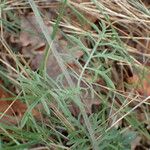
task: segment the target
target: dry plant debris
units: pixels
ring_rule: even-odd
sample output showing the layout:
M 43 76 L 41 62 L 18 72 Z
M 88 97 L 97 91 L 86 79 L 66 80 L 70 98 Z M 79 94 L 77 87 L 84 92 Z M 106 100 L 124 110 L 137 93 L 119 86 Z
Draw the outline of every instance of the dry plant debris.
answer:
M 57 141 L 57 135 L 51 134 L 41 145 L 36 143 L 40 148 L 41 145 L 47 146 L 45 143 L 52 142 L 52 149 L 57 149 L 57 148 L 68 149 L 77 144 L 74 144 L 73 134 L 69 136 L 70 133 L 79 128 L 71 123 L 76 119 L 78 120 L 78 125 L 84 127 L 84 123 L 90 132 L 90 124 L 101 111 L 103 115 L 96 125 L 93 123 L 93 126 L 101 126 L 102 128 L 104 123 L 106 123 L 106 127 L 104 128 L 109 135 L 109 130 L 115 129 L 115 131 L 124 128 L 123 134 L 126 130 L 129 134 L 131 131 L 138 132 L 138 135 L 131 144 L 131 150 L 145 149 L 145 150 L 150 148 L 150 136 L 148 135 L 150 133 L 150 113 L 149 100 L 143 101 L 150 96 L 150 79 L 149 66 L 150 66 L 149 56 L 150 57 L 150 3 L 145 0 L 69 0 L 65 3 L 55 0 L 36 1 L 40 14 L 43 20 L 43 25 L 48 29 L 48 36 L 54 36 L 55 38 L 52 43 L 61 57 L 64 64 L 68 72 L 63 72 L 54 55 L 50 49 L 51 45 L 48 45 L 38 19 L 36 17 L 35 11 L 31 9 L 31 2 L 19 1 L 13 1 L 4 2 L 3 13 L 1 14 L 1 17 L 4 21 L 1 23 L 1 42 L 3 43 L 0 46 L 0 65 L 6 71 L 9 78 L 7 78 L 16 82 L 16 84 L 22 85 L 18 88 L 16 85 L 14 93 L 18 94 L 19 88 L 22 88 L 24 95 L 28 94 L 39 101 L 37 103 L 29 99 L 32 107 L 32 115 L 35 117 L 37 122 L 39 121 L 46 124 L 43 125 L 43 128 L 47 127 L 49 129 L 55 132 L 59 132 L 59 140 Z M 22 120 L 25 122 L 25 115 L 30 106 L 28 106 L 20 100 L 5 100 L 11 98 L 12 96 L 0 88 L 0 123 L 5 123 L 11 125 L 19 125 Z M 92 132 L 85 138 L 85 142 L 89 147 L 87 149 L 93 149 L 90 147 L 95 146 L 90 143 L 94 137 L 94 140 L 100 139 L 104 135 L 95 128 L 94 132 L 98 132 L 94 136 Z M 73 81 L 74 87 L 69 87 L 67 81 L 64 76 L 69 74 L 71 81 Z M 39 68 L 42 66 L 44 69 L 46 68 L 47 76 L 42 76 Z M 80 104 L 76 95 L 78 95 L 84 107 L 83 111 L 80 109 Z M 39 113 L 35 108 L 40 103 L 40 108 L 44 114 Z M 73 133 L 78 136 L 79 140 L 83 133 Z M 91 140 L 86 143 L 86 139 L 89 135 Z M 89 116 L 90 121 L 87 123 L 85 118 Z M 102 142 L 105 144 L 110 140 Z M 20 80 L 21 76 L 25 81 Z M 112 138 L 113 132 L 109 136 Z M 103 35 L 102 39 L 98 36 Z M 75 87 L 78 87 L 78 90 L 76 91 Z M 73 115 L 74 119 L 70 119 Z M 35 72 L 30 74 L 30 71 Z M 39 119 L 39 116 L 44 115 Z M 47 52 L 49 56 L 46 57 Z M 51 120 L 48 119 L 52 116 Z M 82 148 L 77 146 L 76 148 Z M 24 85 L 26 89 L 23 88 Z M 58 120 L 62 122 L 59 123 Z M 134 127 L 134 122 L 136 126 Z M 99 43 L 96 42 L 99 40 Z M 28 82 L 25 80 L 28 79 Z M 50 84 L 47 82 L 50 81 Z M 43 83 L 43 86 L 40 84 Z M 105 150 L 105 147 L 102 148 Z M 64 10 L 62 8 L 64 6 Z
M 25 103 L 23 103 L 19 100 L 13 100 L 15 101 L 7 100 L 4 99 L 8 99 L 13 97 L 8 93 L 3 90 L 5 89 L 0 88 L 0 114 L 1 112 L 0 117 L 0 122 L 3 123 L 15 125 L 20 123 L 20 121 L 22 118 L 24 114 L 27 110 L 27 107 Z M 39 118 L 39 112 L 33 109 L 32 112 L 33 116 L 37 118 Z M 1 84 L 3 83 L 1 82 L 0 82 Z

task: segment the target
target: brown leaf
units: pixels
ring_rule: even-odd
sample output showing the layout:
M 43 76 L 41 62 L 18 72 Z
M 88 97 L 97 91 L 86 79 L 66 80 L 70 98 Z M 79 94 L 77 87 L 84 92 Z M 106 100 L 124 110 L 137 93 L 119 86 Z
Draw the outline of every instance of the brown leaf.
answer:
M 147 73 L 142 76 L 138 75 L 139 74 L 134 74 L 133 76 L 128 78 L 127 81 L 129 84 L 133 84 L 134 85 L 134 89 L 142 95 L 145 96 L 150 96 L 150 82 L 149 81 L 150 77 L 150 73 Z
M 44 45 L 45 45 L 45 43 L 44 38 L 41 37 L 41 33 L 42 33 L 37 21 L 36 20 L 35 16 L 33 16 L 35 15 L 31 13 L 26 16 L 27 17 L 22 16 L 21 19 L 21 30 L 22 28 L 20 35 L 20 42 L 21 42 L 23 47 L 32 46 L 32 49 L 35 49 L 40 47 Z
M 132 140 L 131 146 L 131 150 L 135 150 L 138 145 L 140 145 L 141 137 L 137 136 L 139 137 L 135 137 L 137 138 L 133 141 Z
M 12 101 L 8 100 L 2 100 L 4 99 L 13 97 L 11 95 L 7 93 L 1 88 L 0 89 L 0 122 L 6 123 L 9 124 L 18 124 L 21 119 L 26 111 L 27 109 L 27 108 L 26 104 L 23 103 L 19 100 Z M 32 113 L 34 117 L 38 118 L 39 116 L 39 112 L 33 109 Z

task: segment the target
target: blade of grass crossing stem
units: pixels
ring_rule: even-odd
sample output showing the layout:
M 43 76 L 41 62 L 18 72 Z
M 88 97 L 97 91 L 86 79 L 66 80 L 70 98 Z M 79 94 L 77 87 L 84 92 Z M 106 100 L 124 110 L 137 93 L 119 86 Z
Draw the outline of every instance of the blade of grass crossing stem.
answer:
M 74 14 L 75 13 L 85 21 L 88 22 L 86 23 L 91 25 L 91 28 L 92 26 L 94 30 L 99 34 L 101 33 L 97 26 L 93 23 L 92 23 L 87 19 L 85 19 L 87 18 L 83 16 L 85 15 L 83 15 L 76 9 L 71 5 L 75 5 L 76 5 L 75 7 L 78 7 L 74 2 L 73 4 L 70 0 L 69 3 L 66 4 L 73 10 Z
M 46 91 L 42 96 L 42 97 L 38 99 L 31 104 L 30 105 L 24 115 L 21 121 L 21 127 L 22 129 L 25 125 L 29 117 L 30 114 L 31 116 L 32 111 L 35 107 L 43 98 L 44 97 L 50 92 L 48 91 Z M 48 113 L 49 113 L 49 112 L 48 111 Z
M 47 53 L 46 51 L 47 55 L 45 61 L 45 68 L 47 63 L 47 62 L 50 51 L 52 51 L 53 54 L 56 59 L 56 60 L 64 74 L 67 81 L 70 87 L 74 86 L 73 82 L 64 64 L 62 59 L 57 50 L 54 42 L 48 33 L 49 33 L 48 30 L 48 29 L 45 25 L 41 16 L 37 7 L 37 6 L 33 0 L 28 0 L 35 15 L 35 17 L 42 31 L 42 32 L 44 35 L 50 47 L 47 51 Z
M 63 14 L 65 9 L 66 3 L 68 1 L 64 0 L 62 7 L 60 8 L 60 12 L 57 18 L 56 22 L 53 27 L 52 35 L 51 36 L 52 40 L 54 40 L 58 29 L 59 25 L 60 22 L 62 17 L 63 17 Z M 45 72 L 46 74 L 46 63 L 47 59 L 49 58 L 47 58 L 49 54 L 48 53 L 49 50 L 45 50 L 45 53 L 42 61 L 40 67 L 39 71 L 40 75 L 42 75 L 46 76 Z M 45 48 L 48 49 L 48 47 Z M 46 61 L 44 61 L 45 59 Z
M 30 5 L 31 5 L 31 9 L 32 8 L 35 15 L 36 19 L 37 20 L 42 31 L 51 49 L 53 54 L 57 61 L 65 76 L 70 87 L 75 87 L 73 82 L 64 64 L 62 59 L 57 50 L 55 46 L 54 41 L 53 41 L 48 33 L 48 29 L 47 28 L 44 24 L 43 19 L 42 19 L 38 9 L 37 6 L 33 0 L 28 0 Z M 80 109 L 84 119 L 86 125 L 90 135 L 91 140 L 94 150 L 98 150 L 98 146 L 96 140 L 94 136 L 94 132 L 91 125 L 85 110 L 85 108 L 78 105 Z M 76 100 L 81 101 L 79 97 L 77 95 L 76 97 L 78 98 L 75 98 Z M 51 53 L 50 52 L 50 49 L 49 48 L 47 54 Z
M 83 68 L 78 80 L 77 86 L 80 87 L 81 80 L 86 69 L 89 64 L 89 63 L 91 60 L 94 54 L 97 49 L 97 47 L 98 47 L 101 40 L 101 35 L 97 42 L 92 51 L 87 61 L 86 62 L 86 63 Z
M 60 9 L 60 12 L 57 18 L 55 25 L 53 27 L 53 31 L 51 36 L 53 41 L 55 37 L 59 26 L 59 24 L 61 20 L 61 19 L 63 16 L 64 11 L 66 7 L 67 0 L 63 0 L 65 1 L 61 3 L 63 3 Z

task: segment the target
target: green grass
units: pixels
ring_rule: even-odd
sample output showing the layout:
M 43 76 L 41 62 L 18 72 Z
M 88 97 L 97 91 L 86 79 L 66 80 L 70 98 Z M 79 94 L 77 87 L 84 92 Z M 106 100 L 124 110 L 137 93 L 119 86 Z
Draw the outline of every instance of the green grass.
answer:
M 76 6 L 72 3 L 65 0 L 60 2 L 62 3 L 58 16 L 53 24 L 53 32 L 50 36 L 47 27 L 44 23 L 44 17 L 37 4 L 32 0 L 28 0 L 29 5 L 23 5 L 25 3 L 22 1 L 22 6 L 30 7 L 33 12 L 42 32 L 42 35 L 47 44 L 39 70 L 35 71 L 23 63 L 23 60 L 18 54 L 7 42 L 4 35 L 9 31 L 18 35 L 21 28 L 15 16 L 16 12 L 8 9 L 10 5 L 4 1 L 1 5 L 1 42 L 3 46 L 3 52 L 8 54 L 10 58 L 14 61 L 13 65 L 1 57 L 0 58 L 1 65 L 0 76 L 8 85 L 13 85 L 19 92 L 18 99 L 25 103 L 28 107 L 19 125 L 11 125 L 11 126 L 0 123 L 0 149 L 9 150 L 22 150 L 35 148 L 48 149 L 86 150 L 90 149 L 99 150 L 130 150 L 132 141 L 138 136 L 144 136 L 148 139 L 150 139 L 150 135 L 144 126 L 144 122 L 140 122 L 136 116 L 135 110 L 139 107 L 144 107 L 144 105 L 149 105 L 147 101 L 150 97 L 144 98 L 140 101 L 141 96 L 134 95 L 130 92 L 125 92 L 118 89 L 119 84 L 121 84 L 121 76 L 116 76 L 120 81 L 116 81 L 114 71 L 120 75 L 123 71 L 124 64 L 129 66 L 134 69 L 140 70 L 140 66 L 134 62 L 135 60 L 122 40 L 113 24 L 111 24 L 111 18 L 109 13 L 102 13 L 103 17 L 99 21 L 97 25 L 90 21 L 82 11 L 81 12 L 76 8 L 84 9 L 83 5 Z M 76 51 L 81 50 L 84 54 L 82 58 L 76 59 L 70 56 L 79 68 L 80 72 L 78 73 L 73 70 L 66 67 L 64 58 L 59 53 L 55 43 L 57 34 L 61 29 L 61 25 L 64 18 L 65 18 L 67 23 L 66 7 L 69 7 L 78 20 L 90 25 L 92 29 L 86 31 L 79 27 L 73 27 L 71 24 L 64 27 L 70 26 L 70 32 L 72 33 L 63 32 L 64 37 L 68 42 L 68 47 Z M 47 74 L 47 68 L 48 58 L 50 54 L 54 55 L 56 62 L 61 69 L 62 73 L 55 80 Z M 88 103 L 83 103 L 84 99 L 83 95 L 87 91 L 91 99 L 98 99 L 101 107 L 89 115 L 86 109 L 89 104 Z M 94 0 L 92 1 L 96 6 L 95 10 L 98 12 L 102 12 L 101 5 Z M 33 109 L 37 109 L 41 114 L 38 119 L 33 116 L 32 111 Z M 78 109 L 78 114 L 74 116 L 70 107 L 70 105 Z M 131 107 L 130 102 L 138 101 L 137 105 Z M 96 83 L 100 79 L 104 81 L 105 85 Z M 9 16 L 13 21 L 13 25 L 5 16 Z M 147 9 L 140 9 L 148 15 Z M 34 37 L 35 33 L 31 31 L 27 31 Z M 68 85 L 67 87 L 62 84 L 66 80 Z M 85 41 L 89 42 L 90 46 L 85 45 Z M 144 114 L 149 115 L 149 113 L 146 109 Z M 120 122 L 124 122 L 124 127 L 119 124 Z M 124 83 L 123 84 L 124 88 L 129 88 Z M 77 82 L 74 82 L 73 77 L 77 79 Z M 117 63 L 118 70 L 114 67 Z M 142 5 L 135 5 L 139 8 Z M 86 86 L 82 86 L 83 82 Z

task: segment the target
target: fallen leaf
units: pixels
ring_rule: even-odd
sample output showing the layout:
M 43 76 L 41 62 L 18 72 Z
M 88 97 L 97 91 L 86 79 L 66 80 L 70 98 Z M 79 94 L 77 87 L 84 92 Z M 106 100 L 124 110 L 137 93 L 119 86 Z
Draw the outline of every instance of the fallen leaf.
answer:
M 127 78 L 127 83 L 132 84 L 134 88 L 135 92 L 136 91 L 143 96 L 150 96 L 150 80 L 149 82 L 150 77 L 150 73 L 146 73 L 142 76 L 141 76 L 137 74 L 135 74 L 131 77 Z
M 135 150 L 138 145 L 140 145 L 141 137 L 137 136 L 139 137 L 135 137 L 137 138 L 133 141 L 132 140 L 131 146 L 131 150 Z
M 32 13 L 28 14 L 28 15 L 24 17 L 23 15 L 21 18 L 21 27 L 20 38 L 20 42 L 21 42 L 23 47 L 27 47 L 27 46 L 29 47 L 30 46 L 32 51 L 33 50 L 34 50 L 44 45 L 45 45 L 44 37 L 43 39 L 41 32 L 42 34 L 42 32 L 37 21 L 36 20 L 36 19 L 33 13 Z M 49 29 L 50 33 L 51 31 L 51 26 Z
M 9 124 L 18 124 L 22 118 L 27 109 L 27 108 L 26 104 L 23 103 L 19 100 L 12 101 L 10 100 L 4 100 L 4 99 L 13 97 L 8 93 L 6 93 L 1 87 L 0 89 L 0 122 L 6 123 Z M 33 109 L 32 113 L 34 117 L 38 118 L 39 116 L 39 112 Z M 3 83 L 1 82 L 0 82 L 1 84 Z

